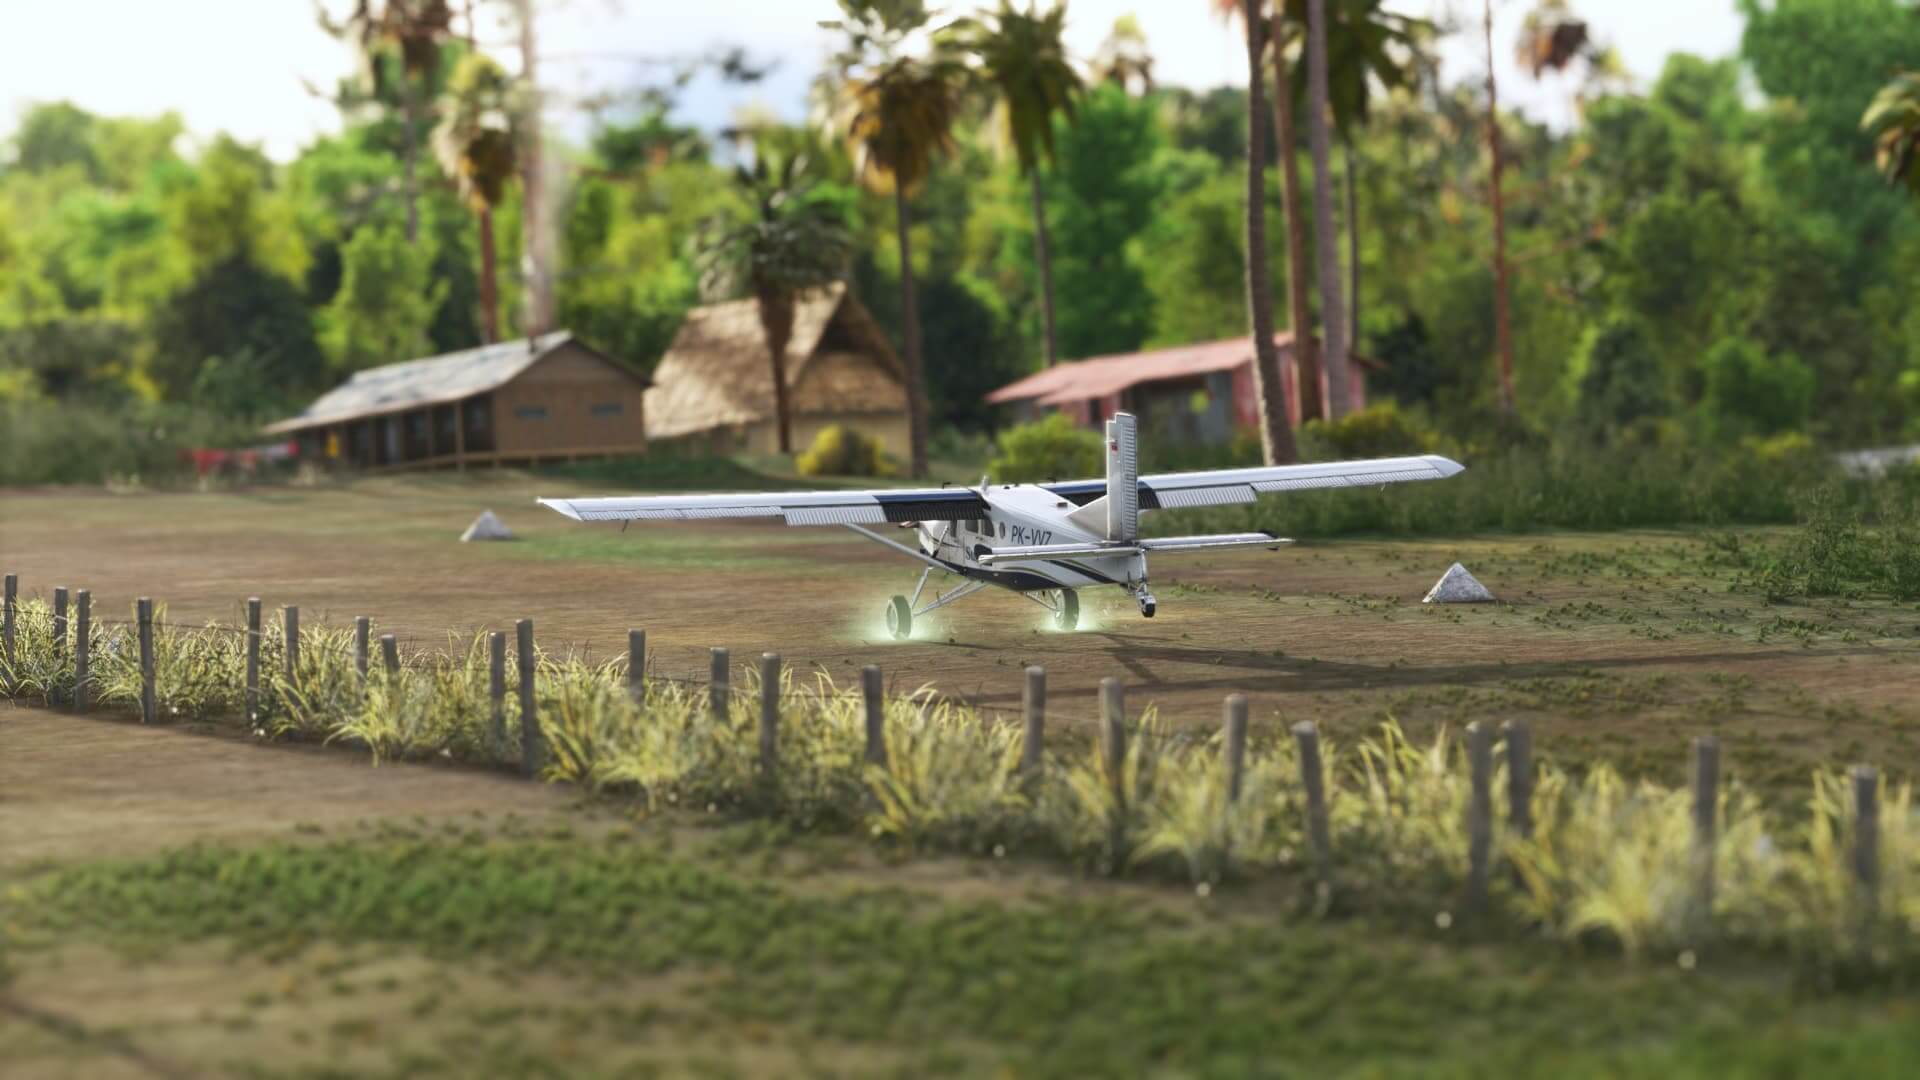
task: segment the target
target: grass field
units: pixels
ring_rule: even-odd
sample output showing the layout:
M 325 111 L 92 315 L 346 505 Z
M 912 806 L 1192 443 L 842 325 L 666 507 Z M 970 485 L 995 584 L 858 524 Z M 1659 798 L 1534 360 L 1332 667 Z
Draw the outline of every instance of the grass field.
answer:
M 1623 959 L 1613 948 L 1510 939 L 1386 901 L 1319 919 L 1283 881 L 1197 892 L 1168 882 L 1109 882 L 1015 859 L 897 858 L 857 837 L 805 834 L 719 815 L 654 815 L 462 768 L 367 764 L 352 755 L 0 707 L 0 916 L 7 982 L 0 1000 L 0 1060 L 25 1063 L 18 1075 L 683 1075 L 980 1073 L 1027 1075 L 1910 1075 L 1920 1064 L 1920 997 L 1884 981 L 1840 991 L 1779 956 Z M 120 617 L 136 594 L 166 600 L 172 620 L 233 619 L 247 594 L 337 623 L 362 613 L 419 644 L 531 615 L 544 643 L 613 655 L 630 625 L 648 628 L 658 671 L 703 676 L 712 644 L 845 676 L 874 662 L 902 689 L 924 684 L 986 708 L 1018 708 L 1020 667 L 1045 664 L 1059 724 L 1090 727 L 1098 681 L 1112 674 L 1174 726 L 1214 726 L 1224 693 L 1247 692 L 1260 733 L 1309 717 L 1340 739 L 1394 717 L 1415 735 L 1472 720 L 1528 719 L 1542 754 L 1679 783 L 1690 737 L 1718 733 L 1731 771 L 1785 805 L 1815 767 L 1864 760 L 1907 777 L 1920 727 L 1920 609 L 1877 599 L 1772 605 L 1747 586 L 1725 536 L 1703 533 L 1556 534 L 1449 541 L 1304 541 L 1295 550 L 1155 563 L 1160 617 L 1142 621 L 1123 596 L 1087 597 L 1087 628 L 1061 635 L 1019 597 L 982 594 L 935 613 L 905 645 L 884 638 L 880 604 L 912 585 L 913 566 L 844 533 L 751 526 L 581 527 L 531 505 L 533 495 L 603 490 L 613 477 L 500 474 L 204 495 L 0 492 L 0 569 L 20 574 L 27 594 L 86 585 L 102 617 Z M 1457 558 L 1504 600 L 1476 608 L 1423 608 L 1418 596 Z M 459 529 L 490 506 L 523 538 L 514 544 L 457 545 Z

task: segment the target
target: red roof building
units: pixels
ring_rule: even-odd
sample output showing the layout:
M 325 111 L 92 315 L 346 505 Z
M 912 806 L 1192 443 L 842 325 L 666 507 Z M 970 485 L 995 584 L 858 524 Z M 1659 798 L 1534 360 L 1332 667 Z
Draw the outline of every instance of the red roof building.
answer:
M 1033 420 L 1048 412 L 1062 411 L 1084 426 L 1097 425 L 1121 410 L 1139 416 L 1143 428 L 1159 437 L 1188 442 L 1225 442 L 1239 428 L 1258 428 L 1258 401 L 1253 382 L 1253 350 L 1250 336 L 1128 354 L 1111 355 L 1058 364 L 987 394 L 988 403 L 1010 406 L 1016 421 Z M 1297 365 L 1290 331 L 1275 335 L 1291 423 L 1300 424 Z M 1350 405 L 1355 410 L 1366 407 L 1365 370 L 1377 363 L 1350 356 Z M 1321 378 L 1323 404 L 1328 400 L 1324 369 Z

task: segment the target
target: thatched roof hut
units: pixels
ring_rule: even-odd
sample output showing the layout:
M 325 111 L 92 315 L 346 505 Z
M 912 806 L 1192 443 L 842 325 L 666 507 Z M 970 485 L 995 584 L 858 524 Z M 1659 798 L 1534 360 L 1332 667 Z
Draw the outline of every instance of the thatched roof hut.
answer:
M 777 452 L 777 435 L 771 367 L 755 300 L 748 299 L 702 306 L 691 311 L 653 374 L 653 387 L 646 392 L 646 422 L 651 440 L 704 440 L 716 451 Z M 874 319 L 842 283 L 803 296 L 797 304 L 786 364 L 795 449 L 805 448 L 822 427 L 840 423 L 878 440 L 891 453 L 904 456 L 908 448 L 904 366 Z

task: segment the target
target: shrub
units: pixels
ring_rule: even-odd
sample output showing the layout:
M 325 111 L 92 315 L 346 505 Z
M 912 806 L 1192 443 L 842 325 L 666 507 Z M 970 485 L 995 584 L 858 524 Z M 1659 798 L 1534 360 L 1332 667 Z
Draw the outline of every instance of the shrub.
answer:
M 892 469 L 877 441 L 856 430 L 836 424 L 820 431 L 809 448 L 796 458 L 796 470 L 803 476 L 884 476 L 892 474 Z
M 1653 345 L 1639 322 L 1627 316 L 1616 316 L 1590 329 L 1580 344 L 1575 367 L 1582 372 L 1578 388 L 1578 409 L 1581 420 L 1596 436 L 1631 427 L 1642 421 L 1668 412 L 1669 394 Z
M 1054 413 L 1037 422 L 1019 425 L 1001 432 L 997 440 L 1000 452 L 991 462 L 990 471 L 996 482 L 1019 483 L 1098 476 L 1103 470 L 1103 447 L 1099 434 L 1078 427 L 1064 413 Z
M 1431 452 L 1439 442 L 1436 433 L 1422 426 L 1411 416 L 1402 412 L 1393 401 L 1384 401 L 1333 420 L 1309 420 L 1301 429 L 1303 448 L 1311 447 L 1316 457 L 1349 458 L 1384 457 Z
M 1808 416 L 1816 377 L 1810 367 L 1791 355 L 1767 355 L 1758 345 L 1743 339 L 1724 339 L 1709 350 L 1703 362 L 1706 387 L 1701 408 L 1709 431 L 1722 439 L 1747 434 L 1769 435 L 1803 425 Z

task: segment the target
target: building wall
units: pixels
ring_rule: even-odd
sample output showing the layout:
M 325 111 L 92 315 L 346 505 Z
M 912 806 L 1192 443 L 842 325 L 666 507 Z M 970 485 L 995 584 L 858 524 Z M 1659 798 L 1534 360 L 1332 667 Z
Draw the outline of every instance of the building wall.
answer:
M 591 353 L 570 344 L 559 349 L 493 393 L 493 419 L 497 451 L 502 454 L 640 452 L 646 447 L 641 382 L 614 368 Z

